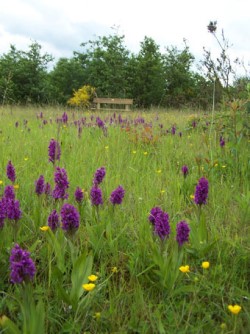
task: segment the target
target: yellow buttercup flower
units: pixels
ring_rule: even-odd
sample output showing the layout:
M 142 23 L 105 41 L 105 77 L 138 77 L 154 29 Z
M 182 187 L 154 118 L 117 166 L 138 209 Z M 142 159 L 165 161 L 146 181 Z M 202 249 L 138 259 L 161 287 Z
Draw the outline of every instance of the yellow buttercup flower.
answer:
M 109 146 L 105 146 L 106 151 L 108 148 L 109 150 Z
M 48 231 L 50 228 L 49 226 L 43 226 L 39 228 L 41 229 L 40 230 L 44 232 Z
M 202 268 L 204 269 L 208 269 L 210 265 L 211 264 L 207 261 L 203 261 L 205 262 L 202 262 Z
M 240 306 L 236 304 L 237 305 L 232 306 L 234 305 L 228 305 L 228 310 L 232 313 L 236 315 L 241 311 L 241 306 Z
M 112 267 L 111 272 L 114 273 L 118 273 L 118 268 L 116 267 Z
M 223 165 L 220 167 L 225 168 L 226 168 L 226 165 Z
M 19 185 L 17 184 L 13 186 L 15 190 L 19 189 Z
M 99 319 L 101 316 L 101 312 L 95 312 L 94 316 L 92 316 L 96 319 Z
M 190 268 L 189 265 L 187 265 L 179 267 L 179 269 L 182 273 L 186 273 L 190 272 Z
M 27 161 L 28 159 L 28 157 L 25 157 L 24 160 Z
M 161 190 L 160 193 L 163 194 L 165 193 L 165 190 Z
M 195 197 L 192 193 L 190 196 L 190 199 L 194 199 Z
M 149 153 L 145 151 L 143 154 L 146 155 Z
M 90 292 L 88 291 L 92 291 L 95 287 L 96 285 L 93 283 L 85 283 L 87 284 L 83 284 L 82 286 L 84 290 Z
M 4 184 L 3 183 L 2 179 L 1 181 L 0 179 L 0 185 Z
M 163 171 L 161 169 L 160 169 L 155 172 L 159 174 Z
M 93 275 L 88 276 L 89 281 L 94 282 L 98 279 L 98 276 L 91 274 Z
M 138 152 L 134 150 L 133 149 L 132 153 L 135 154 Z

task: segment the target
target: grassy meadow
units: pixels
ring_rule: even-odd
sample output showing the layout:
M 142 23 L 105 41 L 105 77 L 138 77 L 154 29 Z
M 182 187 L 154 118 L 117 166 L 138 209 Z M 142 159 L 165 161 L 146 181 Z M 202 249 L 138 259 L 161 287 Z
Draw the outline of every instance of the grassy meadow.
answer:
M 65 110 L 58 108 L 42 108 L 0 107 L 0 200 L 4 195 L 5 186 L 13 184 L 6 175 L 6 166 L 10 160 L 15 168 L 16 179 L 13 183 L 16 199 L 20 202 L 21 218 L 17 221 L 6 218 L 0 230 L 0 332 L 13 334 L 72 333 L 148 333 L 250 333 L 250 297 L 249 190 L 249 146 L 248 119 L 238 110 L 229 110 L 222 113 L 154 110 L 150 112 L 67 111 L 68 121 L 62 122 L 62 116 Z M 10 282 L 10 253 L 15 244 L 28 251 L 36 267 L 36 273 L 32 280 L 16 284 Z M 80 214 L 80 225 L 75 233 L 68 233 L 60 227 L 56 231 L 46 228 L 49 214 L 55 209 L 59 214 L 64 203 L 73 204 Z M 35 194 L 35 183 L 40 175 L 54 188 L 54 174 L 56 166 L 64 168 L 69 181 L 68 198 L 55 200 L 50 194 Z M 149 220 L 150 210 L 157 206 L 169 215 L 170 231 L 169 237 L 162 239 L 155 233 L 153 225 Z M 92 205 L 90 192 L 95 171 L 104 166 L 107 174 L 100 185 L 103 197 L 103 205 Z M 194 198 L 197 183 L 202 176 L 210 182 L 207 203 L 203 205 L 195 205 Z M 176 227 L 179 221 L 186 221 L 190 228 L 189 240 L 181 246 L 176 242 Z M 52 137 L 59 142 L 61 150 L 61 159 L 54 164 L 48 160 L 48 147 Z M 125 195 L 121 204 L 113 205 L 110 201 L 110 193 L 120 185 L 125 189 Z M 75 199 L 74 194 L 77 187 L 83 189 L 84 198 L 80 204 Z M 182 169 L 185 164 L 188 168 L 188 174 L 184 177 Z M 97 126 L 97 116 L 104 122 L 104 126 Z M 86 289 L 82 285 L 91 283 L 95 285 Z M 219 145 L 222 138 L 226 145 Z

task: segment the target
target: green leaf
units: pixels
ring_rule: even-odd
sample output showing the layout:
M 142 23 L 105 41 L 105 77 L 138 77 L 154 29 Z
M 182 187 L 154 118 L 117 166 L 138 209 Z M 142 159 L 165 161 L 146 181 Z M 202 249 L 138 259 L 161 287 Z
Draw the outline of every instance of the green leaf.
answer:
M 91 254 L 87 256 L 86 256 L 85 252 L 78 257 L 73 266 L 72 273 L 71 275 L 72 287 L 70 295 L 70 299 L 73 307 L 75 308 L 79 299 L 83 293 L 84 291 L 81 284 L 89 282 L 88 281 L 88 276 L 91 274 L 93 262 L 93 257 Z
M 21 334 L 21 332 L 15 324 L 14 322 L 4 315 L 0 317 L 0 328 L 4 329 L 3 330 L 3 333 L 10 334 Z

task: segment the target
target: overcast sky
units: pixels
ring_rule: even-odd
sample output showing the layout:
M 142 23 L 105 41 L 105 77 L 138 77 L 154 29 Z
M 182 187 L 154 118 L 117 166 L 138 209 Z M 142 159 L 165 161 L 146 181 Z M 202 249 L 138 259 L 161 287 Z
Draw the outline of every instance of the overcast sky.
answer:
M 125 44 L 130 51 L 137 53 L 145 36 L 152 37 L 161 48 L 162 52 L 166 46 L 176 46 L 183 49 L 183 39 L 185 38 L 190 49 L 197 59 L 203 55 L 203 46 L 215 53 L 217 45 L 212 35 L 208 33 L 206 27 L 210 20 L 217 20 L 218 34 L 224 29 L 225 35 L 233 45 L 231 49 L 232 57 L 244 58 L 246 65 L 250 62 L 250 0 L 156 0 L 152 1 L 142 0 L 46 0 L 0 0 L 0 55 L 9 51 L 10 44 L 14 44 L 19 50 L 26 50 L 28 45 L 35 41 L 42 45 L 43 51 L 51 54 L 57 59 L 61 57 L 71 57 L 73 51 L 80 50 L 80 44 L 98 36 L 106 36 L 114 33 L 114 25 L 118 31 L 119 35 L 125 35 Z

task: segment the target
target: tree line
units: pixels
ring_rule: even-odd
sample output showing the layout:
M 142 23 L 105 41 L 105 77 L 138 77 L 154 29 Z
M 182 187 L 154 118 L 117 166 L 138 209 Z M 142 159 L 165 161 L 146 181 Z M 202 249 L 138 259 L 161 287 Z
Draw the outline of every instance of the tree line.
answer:
M 154 106 L 177 108 L 188 107 L 204 109 L 211 108 L 213 95 L 215 91 L 215 103 L 220 104 L 224 99 L 243 98 L 247 96 L 246 84 L 250 82 L 249 76 L 241 77 L 229 84 L 229 75 L 233 74 L 232 66 L 228 64 L 227 48 L 222 43 L 222 54 L 214 61 L 210 53 L 204 49 L 204 58 L 200 63 L 200 69 L 194 70 L 195 59 L 185 41 L 181 50 L 174 46 L 166 47 L 164 53 L 160 52 L 160 48 L 152 38 L 146 36 L 140 44 L 140 48 L 137 54 L 131 53 L 125 45 L 124 37 L 117 34 L 112 34 L 107 36 L 100 36 L 81 45 L 81 52 L 73 51 L 73 56 L 69 58 L 63 57 L 56 62 L 51 70 L 47 69 L 53 61 L 52 55 L 43 52 L 40 44 L 36 42 L 32 42 L 27 51 L 18 50 L 13 44 L 8 52 L 0 56 L 0 104 L 55 104 L 66 105 L 68 100 L 72 97 L 73 93 L 84 85 L 89 85 L 95 88 L 97 96 L 102 97 L 133 98 L 135 105 L 141 108 L 147 108 Z M 226 74 L 226 85 L 223 80 Z M 215 34 L 215 30 L 211 29 L 211 33 Z

